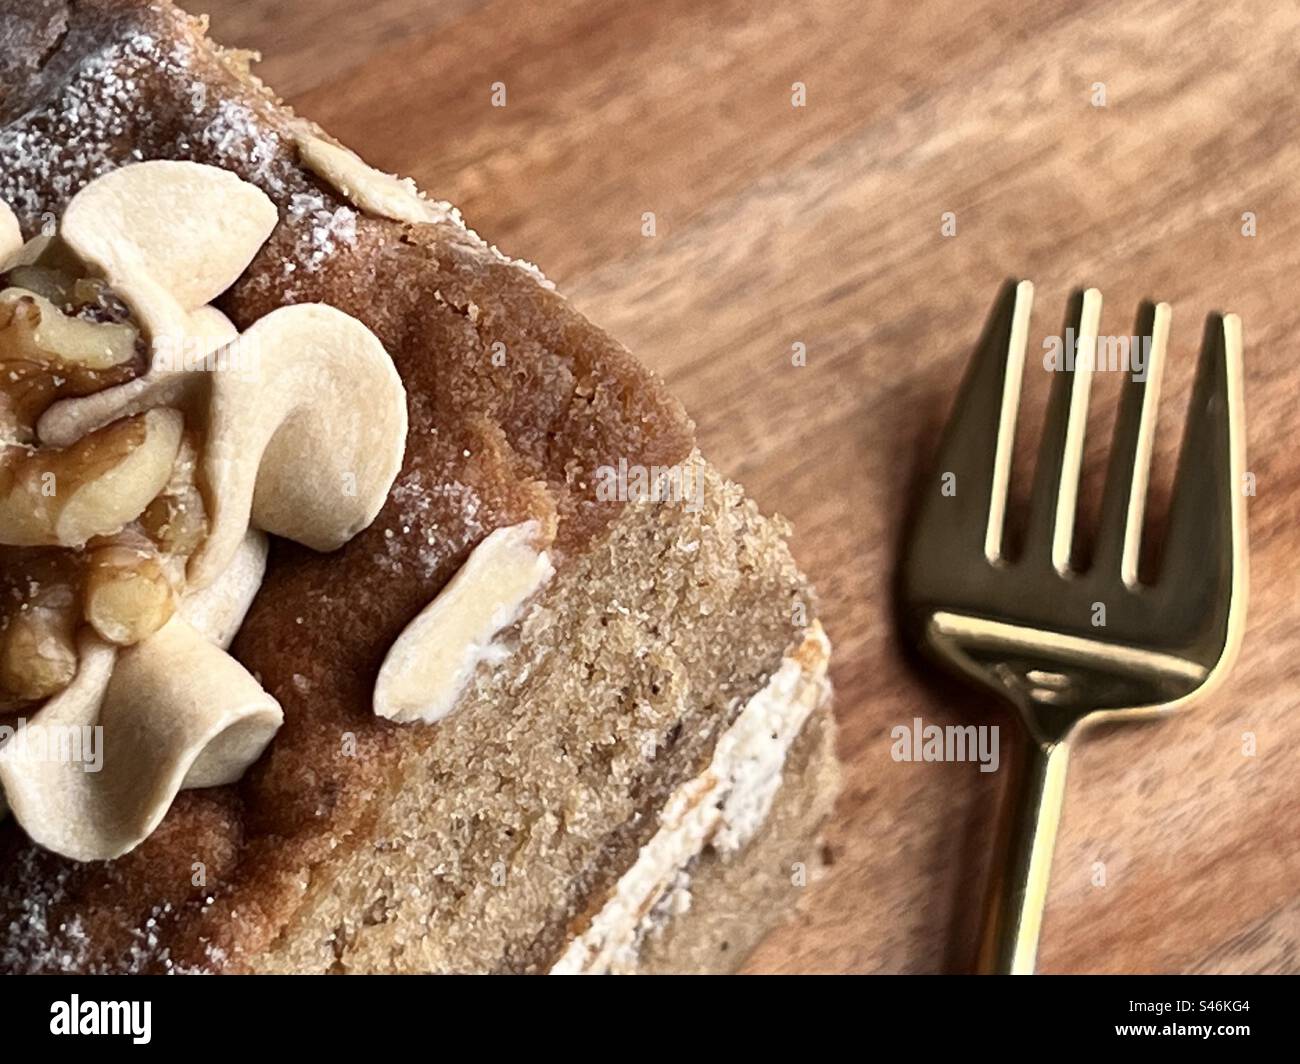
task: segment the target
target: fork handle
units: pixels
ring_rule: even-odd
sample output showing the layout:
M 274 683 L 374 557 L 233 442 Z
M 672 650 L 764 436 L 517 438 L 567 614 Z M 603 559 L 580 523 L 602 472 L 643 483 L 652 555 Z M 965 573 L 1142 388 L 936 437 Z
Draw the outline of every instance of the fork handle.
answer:
M 1033 974 L 1054 846 L 1062 807 L 1069 750 L 1066 741 L 1045 742 L 1031 737 L 1017 756 L 999 817 L 998 840 L 985 901 L 984 918 L 977 964 L 978 971 L 987 974 Z

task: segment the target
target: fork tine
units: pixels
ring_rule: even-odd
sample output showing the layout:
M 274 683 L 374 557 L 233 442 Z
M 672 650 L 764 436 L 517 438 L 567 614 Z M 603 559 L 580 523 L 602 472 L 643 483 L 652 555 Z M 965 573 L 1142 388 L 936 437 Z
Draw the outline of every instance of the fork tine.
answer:
M 1161 568 L 1161 584 L 1166 584 L 1180 608 L 1196 618 L 1226 624 L 1235 605 L 1244 600 L 1246 534 L 1244 493 L 1245 453 L 1241 322 L 1237 315 L 1210 316 L 1193 391 L 1176 477 Z
M 939 447 L 937 470 L 955 475 L 956 495 L 943 500 L 942 520 L 946 535 L 969 533 L 990 562 L 1001 558 L 1007 491 L 1033 291 L 1030 281 L 1005 285 L 991 313 L 971 361 Z
M 1138 583 L 1138 567 L 1152 453 L 1171 318 L 1171 309 L 1166 302 L 1156 305 L 1146 302 L 1139 310 L 1134 336 L 1140 344 L 1143 338 L 1150 337 L 1150 348 L 1141 381 L 1131 374 L 1125 385 L 1116 422 L 1101 510 L 1099 530 L 1092 569 L 1103 574 L 1118 571 L 1125 586 L 1133 589 Z
M 1072 327 L 1076 340 L 1074 366 L 1063 372 L 1053 385 L 1036 465 L 1025 545 L 1025 556 L 1030 562 L 1046 557 L 1058 572 L 1065 573 L 1069 568 L 1091 379 L 1101 312 L 1101 294 L 1095 287 L 1073 297 L 1066 321 L 1066 337 Z

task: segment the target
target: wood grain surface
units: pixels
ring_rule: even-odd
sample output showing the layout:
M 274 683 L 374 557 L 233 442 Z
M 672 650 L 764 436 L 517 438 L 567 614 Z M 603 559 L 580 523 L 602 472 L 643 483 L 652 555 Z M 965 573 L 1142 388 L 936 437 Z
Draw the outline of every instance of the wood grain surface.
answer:
M 1000 282 L 1023 275 L 1039 286 L 1030 352 L 1060 327 L 1070 289 L 1088 283 L 1104 291 L 1103 332 L 1127 335 L 1142 297 L 1173 304 L 1173 335 L 1157 458 L 1156 510 L 1165 498 L 1205 313 L 1235 310 L 1245 324 L 1253 587 L 1245 649 L 1227 687 L 1183 717 L 1086 734 L 1074 754 L 1041 947 L 1044 971 L 1300 971 L 1300 476 L 1296 408 L 1300 395 L 1300 94 L 1300 10 L 1294 0 L 1199 1 L 811 0 L 776 5 L 737 0 L 548 0 L 544 3 L 396 0 L 189 0 L 210 12 L 216 39 L 265 52 L 261 75 L 295 105 L 382 168 L 413 175 L 432 195 L 459 203 L 471 225 L 509 252 L 537 262 L 576 304 L 665 376 L 696 418 L 703 449 L 768 509 L 795 522 L 794 553 L 819 587 L 831 640 L 846 787 L 828 838 L 833 867 L 804 896 L 801 919 L 770 937 L 749 962 L 751 971 L 941 971 L 967 968 L 1000 778 L 970 764 L 894 762 L 889 731 L 908 722 L 1013 724 L 999 708 L 915 667 L 902 652 L 892 623 L 891 580 L 908 500 Z M 1120 374 L 1098 374 L 1090 423 L 1083 513 L 1094 513 Z M 1049 375 L 1030 358 L 1017 479 L 1028 473 Z M 506 85 L 506 107 L 492 107 L 493 83 Z M 792 106 L 793 83 L 806 85 L 806 107 Z M 806 344 L 807 365 L 792 365 L 793 344 Z M 655 213 L 656 235 L 642 236 L 644 212 Z M 943 213 L 954 212 L 956 235 L 942 234 Z

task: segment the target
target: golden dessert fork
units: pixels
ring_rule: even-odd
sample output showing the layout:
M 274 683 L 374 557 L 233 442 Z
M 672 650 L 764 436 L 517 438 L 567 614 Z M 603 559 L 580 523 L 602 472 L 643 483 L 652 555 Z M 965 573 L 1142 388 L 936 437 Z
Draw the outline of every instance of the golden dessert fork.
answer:
M 1092 364 L 1100 320 L 1101 296 L 1094 288 L 1074 297 L 1070 317 L 1080 356 L 1053 384 L 1031 493 L 1024 548 L 1011 558 L 1003 542 L 1007 495 L 1033 288 L 1026 280 L 1005 288 L 986 326 L 940 444 L 936 476 L 925 483 L 902 562 L 899 603 L 906 634 L 929 656 L 1015 705 L 1029 739 L 1012 766 L 987 895 L 978 965 L 983 972 L 1033 972 L 1071 741 L 1087 722 L 1144 718 L 1187 706 L 1225 676 L 1241 641 L 1247 597 L 1247 556 L 1241 323 L 1235 315 L 1208 319 L 1174 487 L 1159 575 L 1151 585 L 1138 581 L 1138 562 L 1170 307 L 1143 305 L 1135 334 L 1151 338 L 1146 373 L 1129 373 L 1120 402 L 1092 563 L 1083 571 L 1072 564 L 1072 545 Z

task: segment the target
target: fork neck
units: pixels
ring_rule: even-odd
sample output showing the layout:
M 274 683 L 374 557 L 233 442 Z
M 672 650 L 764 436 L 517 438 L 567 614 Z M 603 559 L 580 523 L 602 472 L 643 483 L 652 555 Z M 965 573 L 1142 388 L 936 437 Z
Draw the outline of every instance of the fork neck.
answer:
M 1001 662 L 986 666 L 985 677 L 994 681 L 999 693 L 1014 706 L 1034 742 L 1043 748 L 1069 742 L 1096 707 L 1097 677 L 1087 670 L 1020 661 L 1011 663 Z
M 1088 711 L 1032 699 L 1012 699 L 1028 733 L 1028 741 L 1047 752 L 1058 746 L 1064 746 L 1074 740 Z
M 1031 974 L 1034 969 L 1054 847 L 1064 793 L 1069 747 L 1066 741 L 1041 743 L 1032 739 L 1023 744 L 1011 761 L 1012 771 L 1000 818 L 994 862 L 991 868 L 977 965 L 980 972 L 994 974 Z

